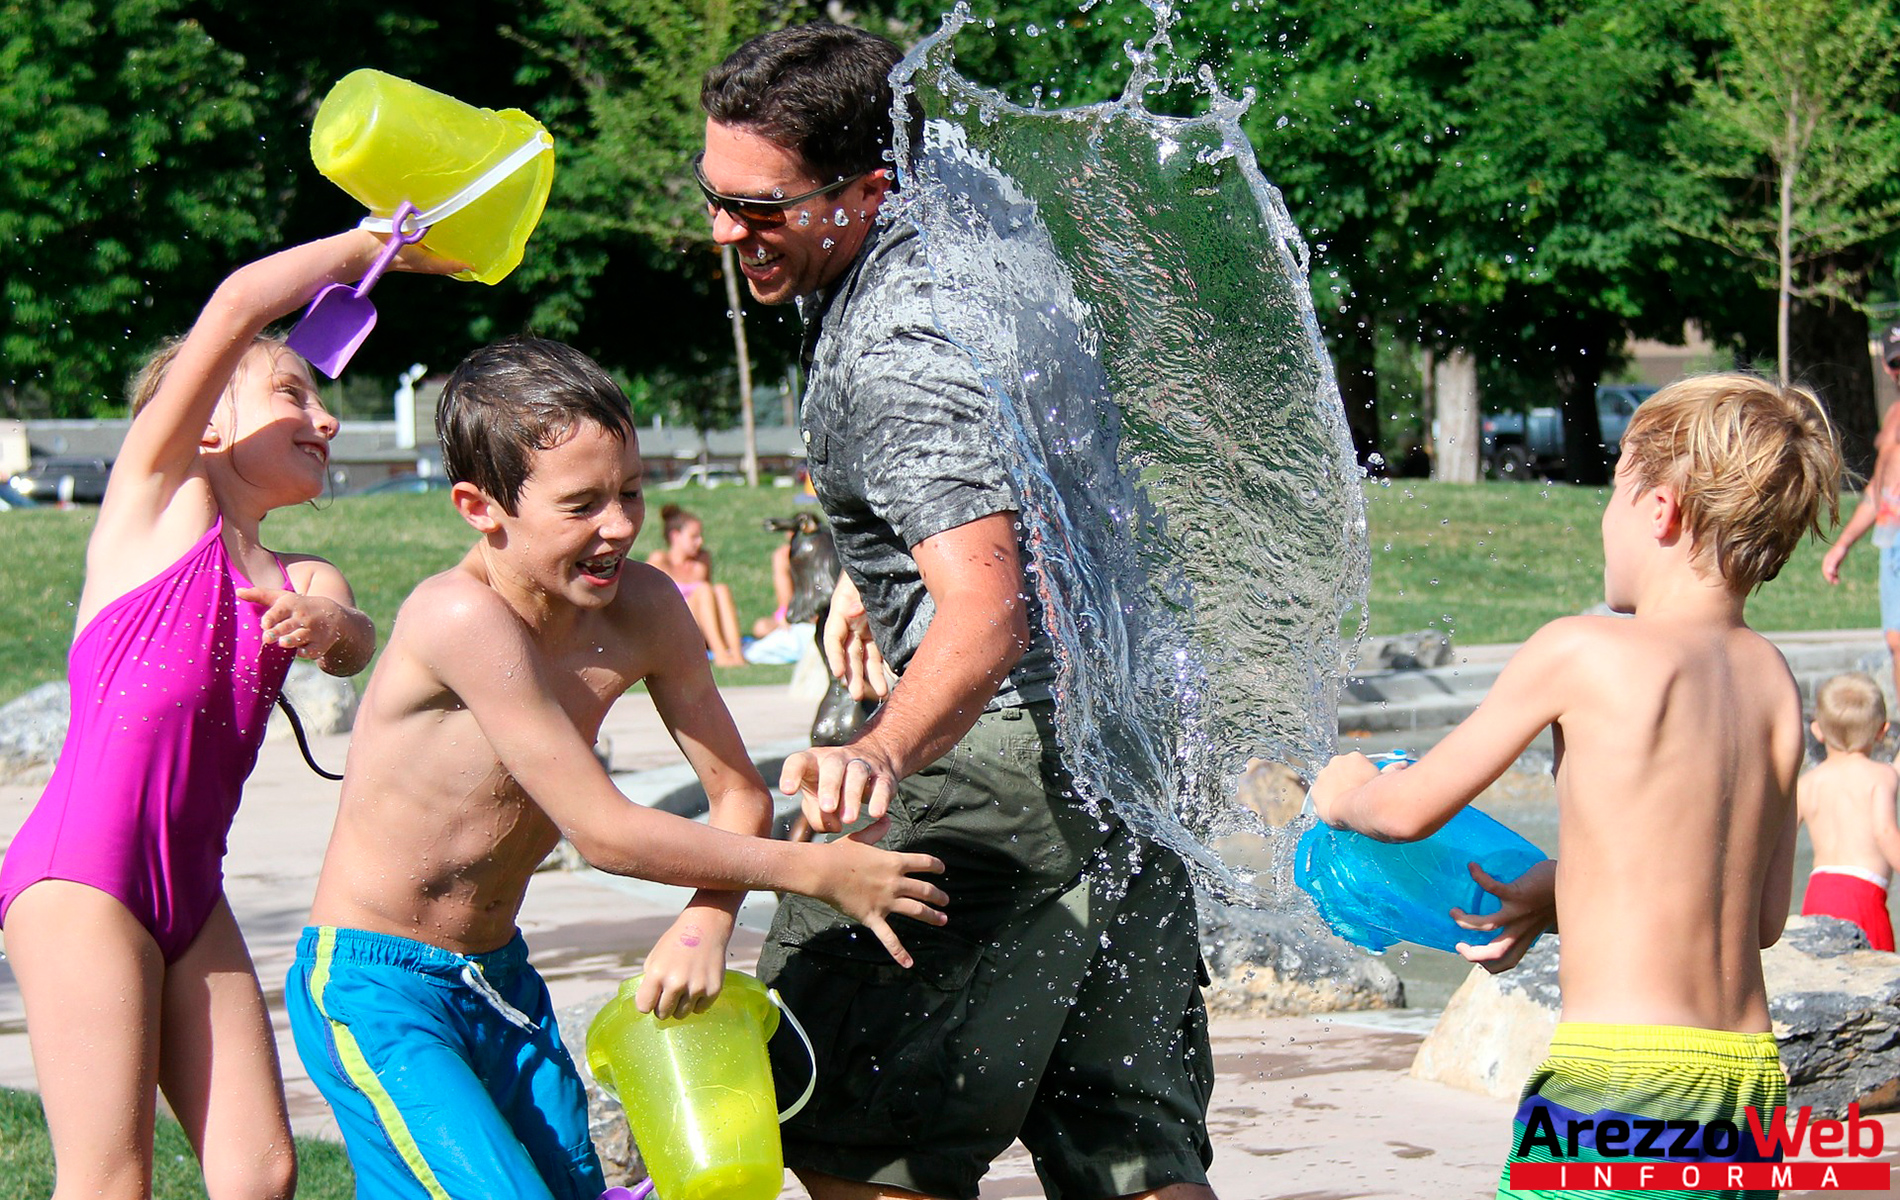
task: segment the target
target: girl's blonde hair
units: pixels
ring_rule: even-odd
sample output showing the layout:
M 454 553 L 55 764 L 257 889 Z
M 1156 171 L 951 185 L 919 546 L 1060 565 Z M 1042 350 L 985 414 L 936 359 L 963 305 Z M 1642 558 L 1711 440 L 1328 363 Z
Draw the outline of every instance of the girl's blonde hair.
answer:
M 158 344 L 130 379 L 127 388 L 130 416 L 136 418 L 155 396 L 186 340 L 186 335 L 176 335 L 167 338 Z M 283 338 L 269 334 L 262 334 L 253 340 L 252 346 L 284 347 Z
M 1642 490 L 1665 483 L 1676 491 L 1684 528 L 1698 555 L 1710 555 L 1719 574 L 1730 586 L 1745 593 L 1777 575 L 1805 531 L 1823 532 L 1819 514 L 1826 508 L 1830 526 L 1838 520 L 1843 466 L 1835 435 L 1816 395 L 1800 387 L 1783 387 L 1752 374 L 1727 373 L 1685 378 L 1655 394 L 1638 408 L 1624 434 L 1621 451 Z

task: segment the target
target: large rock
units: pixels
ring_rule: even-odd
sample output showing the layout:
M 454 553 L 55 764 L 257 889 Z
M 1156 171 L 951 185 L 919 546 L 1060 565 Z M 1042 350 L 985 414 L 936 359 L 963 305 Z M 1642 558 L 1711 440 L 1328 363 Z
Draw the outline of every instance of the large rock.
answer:
M 1900 956 L 1871 950 L 1857 925 L 1827 917 L 1792 918 L 1780 944 L 1764 953 L 1764 968 L 1780 1054 L 1790 1077 L 1791 1102 L 1839 1116 L 1856 1100 L 1864 1111 L 1891 1111 L 1900 1107 Z
M 49 778 L 63 743 L 69 719 L 70 695 L 67 683 L 62 680 L 40 685 L 0 708 L 0 783 L 22 785 L 41 784 Z
M 1221 1014 L 1265 1016 L 1404 1007 L 1403 984 L 1390 968 L 1309 922 L 1285 913 L 1220 904 L 1203 896 L 1199 898 L 1201 947 L 1212 981 L 1205 994 L 1210 1011 Z
M 1762 955 L 1770 1009 L 1793 1105 L 1812 1105 L 1818 1114 L 1841 1116 L 1852 1101 L 1868 1112 L 1900 1108 L 1900 956 L 1872 951 L 1856 926 L 1826 917 L 1792 917 L 1781 941 Z M 1512 971 L 1495 977 L 1475 967 L 1419 1050 L 1411 1072 L 1415 1076 L 1505 1098 L 1514 1097 L 1545 1054 L 1561 1007 L 1556 982 L 1558 938 L 1547 937 Z
M 328 675 L 309 660 L 297 659 L 292 664 L 282 692 L 295 709 L 307 735 L 313 737 L 347 732 L 352 728 L 359 701 L 358 693 L 350 680 Z M 268 741 L 292 736 L 290 725 L 280 710 L 273 710 L 266 736 Z
M 632 1138 L 626 1117 L 618 1101 L 603 1091 L 594 1079 L 585 1062 L 585 1036 L 587 1028 L 595 1016 L 618 993 L 608 992 L 583 1003 L 560 1010 L 557 1015 L 563 1042 L 577 1063 L 588 1094 L 589 1131 L 602 1164 L 606 1185 L 628 1187 L 647 1177 L 647 1172 Z

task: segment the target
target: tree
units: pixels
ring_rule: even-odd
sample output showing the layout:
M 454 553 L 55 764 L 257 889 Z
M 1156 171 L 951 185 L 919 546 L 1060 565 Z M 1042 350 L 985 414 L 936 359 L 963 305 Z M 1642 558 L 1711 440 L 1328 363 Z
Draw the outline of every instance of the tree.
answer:
M 0 205 L 0 384 L 16 410 L 75 417 L 115 403 L 133 360 L 162 333 L 183 329 L 210 290 L 172 288 L 174 279 L 214 279 L 234 245 L 250 246 L 278 235 L 282 212 L 249 150 L 260 130 L 259 87 L 244 71 L 242 59 L 215 41 L 197 21 L 177 16 L 163 0 L 41 0 L 0 4 Z
M 1696 80 L 1693 116 L 1671 148 L 1685 173 L 1702 184 L 1671 215 L 1676 227 L 1719 246 L 1749 264 L 1754 276 L 1777 293 L 1777 370 L 1784 385 L 1791 377 L 1791 321 L 1797 300 L 1832 300 L 1856 303 L 1864 296 L 1866 256 L 1855 254 L 1900 228 L 1900 118 L 1895 117 L 1900 30 L 1883 6 L 1838 0 L 1717 0 L 1716 8 L 1733 46 L 1712 76 Z

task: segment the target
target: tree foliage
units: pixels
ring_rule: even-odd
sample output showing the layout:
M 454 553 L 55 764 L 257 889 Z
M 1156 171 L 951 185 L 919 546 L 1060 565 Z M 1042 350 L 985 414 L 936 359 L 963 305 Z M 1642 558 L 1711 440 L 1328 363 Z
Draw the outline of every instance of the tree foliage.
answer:
M 1859 300 L 1865 271 L 1850 264 L 1850 255 L 1900 228 L 1900 122 L 1892 108 L 1900 87 L 1900 28 L 1878 6 L 1834 0 L 1790 0 L 1770 5 L 1741 0 L 1722 0 L 1716 6 L 1731 44 L 1715 72 L 1695 82 L 1695 106 L 1679 130 L 1674 153 L 1687 174 L 1699 184 L 1669 216 L 1671 224 L 1719 246 L 1748 266 L 1759 283 L 1778 294 L 1778 359 L 1783 383 L 1790 377 L 1789 319 L 1793 302 L 1802 299 Z

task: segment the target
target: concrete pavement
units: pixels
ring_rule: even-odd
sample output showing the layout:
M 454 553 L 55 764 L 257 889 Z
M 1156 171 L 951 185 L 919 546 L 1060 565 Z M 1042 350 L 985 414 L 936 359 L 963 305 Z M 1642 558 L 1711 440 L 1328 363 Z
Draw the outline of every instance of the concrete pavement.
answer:
M 1422 1034 L 1375 1015 L 1360 1024 L 1349 1018 L 1217 1019 L 1212 1028 L 1218 1080 L 1210 1123 L 1216 1145 L 1213 1184 L 1226 1200 L 1280 1197 L 1317 1200 L 1352 1197 L 1477 1197 L 1491 1195 L 1508 1137 L 1511 1103 L 1410 1079 L 1405 1073 Z M 232 834 L 226 892 L 244 930 L 274 1012 L 293 1121 L 299 1133 L 335 1137 L 335 1126 L 298 1060 L 282 1016 L 282 984 L 308 906 L 335 809 L 336 786 L 310 773 L 289 740 L 266 744 Z M 636 970 L 649 946 L 670 921 L 685 893 L 587 871 L 546 871 L 533 881 L 520 924 L 558 1007 L 599 998 Z M 603 730 L 612 742 L 611 767 L 617 772 L 674 771 L 681 760 L 644 694 L 632 694 L 615 706 Z M 748 745 L 758 754 L 798 743 L 810 722 L 810 705 L 772 688 L 729 688 L 725 695 Z M 18 990 L 0 962 L 0 1086 L 32 1088 L 34 1080 Z M 1026 1154 L 1019 1145 L 999 1160 L 982 1187 L 985 1200 L 1041 1195 Z M 0 834 L 11 836 L 38 795 L 38 788 L 0 787 Z M 735 966 L 751 966 L 769 901 L 757 902 L 734 942 Z M 346 757 L 347 736 L 315 739 L 317 759 L 334 768 Z M 1505 655 L 1481 647 L 1467 653 L 1467 670 Z M 1886 1118 L 1889 1146 L 1900 1148 L 1900 1119 Z

